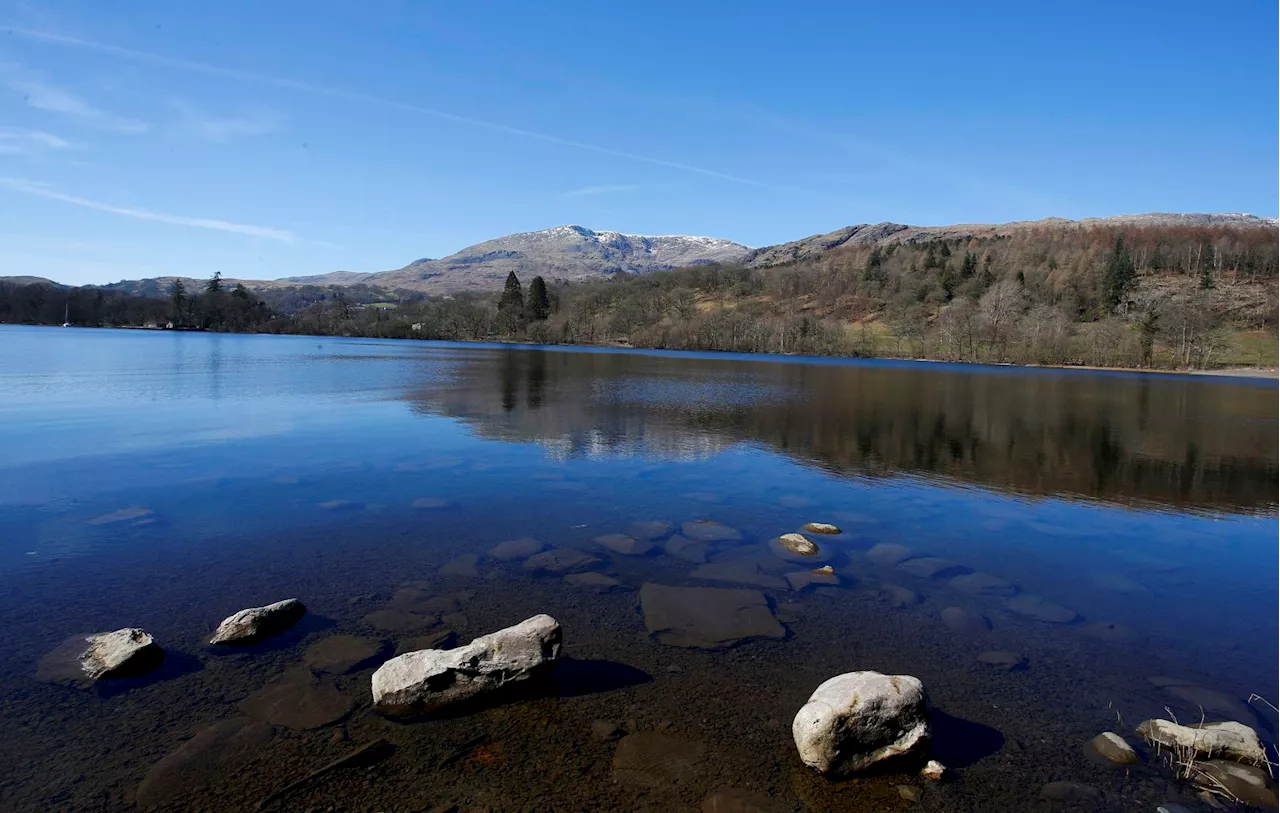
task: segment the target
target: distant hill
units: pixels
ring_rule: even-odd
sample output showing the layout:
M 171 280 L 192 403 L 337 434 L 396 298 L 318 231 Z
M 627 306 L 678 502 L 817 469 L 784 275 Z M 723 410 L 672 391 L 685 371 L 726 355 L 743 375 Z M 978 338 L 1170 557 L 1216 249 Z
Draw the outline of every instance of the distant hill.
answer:
M 746 266 L 756 268 L 784 264 L 840 248 L 881 243 L 918 243 L 941 239 L 954 240 L 1000 236 L 1033 230 L 1064 231 L 1084 228 L 1180 226 L 1197 227 L 1218 226 L 1248 228 L 1275 227 L 1278 220 L 1246 214 L 1195 214 L 1149 213 L 1077 220 L 1050 218 L 1033 221 L 1020 221 L 1003 224 L 964 224 L 945 226 L 912 226 L 887 222 L 849 226 L 829 233 L 815 235 L 795 241 L 754 250 L 743 260 Z
M 567 225 L 538 231 L 514 234 L 486 241 L 440 259 L 421 259 L 397 270 L 368 275 L 360 281 L 381 286 L 439 293 L 452 293 L 467 290 L 499 290 L 512 270 L 524 280 L 539 275 L 550 281 L 576 282 L 605 278 L 620 273 L 636 274 L 709 263 L 739 263 L 752 249 L 720 238 L 676 235 L 650 236 L 609 231 L 595 231 L 581 226 Z
M 267 280 L 225 278 L 229 286 L 239 282 L 252 289 L 266 291 L 303 286 L 367 286 L 390 292 L 399 290 L 433 294 L 499 290 L 512 270 L 524 281 L 540 274 L 549 282 L 579 282 L 709 264 L 744 265 L 755 269 L 791 263 L 839 249 L 874 244 L 912 244 L 941 239 L 958 240 L 1009 235 L 1032 231 L 1068 231 L 1101 227 L 1181 227 L 1274 228 L 1277 220 L 1245 214 L 1187 214 L 1151 213 L 1079 220 L 1056 218 L 1000 224 L 963 224 L 944 226 L 915 226 L 888 222 L 856 225 L 786 243 L 754 249 L 728 240 L 712 237 L 676 235 L 651 236 L 610 231 L 595 231 L 575 224 L 509 235 L 473 245 L 441 259 L 423 258 L 393 270 L 378 272 L 340 271 Z M 166 296 L 176 276 L 124 281 L 100 287 L 148 296 Z M 204 281 L 182 277 L 188 287 L 202 285 Z M 1 278 L 39 280 L 33 277 Z
M 46 278 L 34 276 L 0 276 L 0 282 L 18 285 L 27 285 L 40 284 L 51 285 L 57 287 L 68 287 L 62 284 Z

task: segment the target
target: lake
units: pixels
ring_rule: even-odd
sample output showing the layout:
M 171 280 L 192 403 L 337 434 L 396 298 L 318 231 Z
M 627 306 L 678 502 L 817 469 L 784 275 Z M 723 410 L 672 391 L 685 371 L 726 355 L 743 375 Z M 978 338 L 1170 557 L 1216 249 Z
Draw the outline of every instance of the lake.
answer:
M 0 326 L 0 807 L 6 810 L 255 810 L 269 794 L 380 738 L 395 747 L 390 757 L 311 778 L 268 806 L 279 810 L 697 810 L 719 788 L 754 792 L 757 806 L 707 810 L 907 810 L 897 785 L 921 787 L 923 811 L 1068 810 L 1040 796 L 1042 784 L 1062 780 L 1089 784 L 1101 794 L 1080 809 L 1151 810 L 1163 802 L 1199 804 L 1156 759 L 1127 771 L 1095 764 L 1081 746 L 1108 729 L 1139 745 L 1133 726 L 1150 717 L 1241 719 L 1275 742 L 1276 714 L 1250 694 L 1277 702 L 1277 384 L 1271 380 L 709 354 Z M 422 722 L 387 719 L 370 707 L 371 662 L 339 675 L 315 667 L 313 645 L 336 634 L 369 639 L 381 656 L 455 638 L 460 644 L 542 612 L 561 622 L 566 657 L 540 689 Z M 934 708 L 935 753 L 954 773 L 940 785 L 885 772 L 852 782 L 827 781 L 798 761 L 790 721 L 820 682 L 859 669 L 921 678 Z M 644 584 L 759 590 L 785 638 L 693 632 L 716 650 L 650 632 L 637 597 Z M 158 673 L 83 690 L 37 679 L 37 664 L 70 635 L 135 626 L 149 630 L 169 655 Z M 219 621 L 238 609 L 297 596 L 309 611 L 294 629 L 255 647 L 218 652 L 204 644 Z M 576 583 L 487 555 L 496 543 L 524 537 L 592 555 L 617 586 Z M 769 540 L 814 521 L 836 524 L 841 534 L 814 537 L 838 584 L 804 584 L 809 567 L 779 557 Z M 645 555 L 622 555 L 593 540 L 614 532 L 655 539 Z M 616 737 L 629 731 L 661 744 L 615 766 Z M 291 697 L 264 712 L 261 694 L 284 678 L 301 682 Z M 995 650 L 1026 660 L 1011 670 L 977 660 Z

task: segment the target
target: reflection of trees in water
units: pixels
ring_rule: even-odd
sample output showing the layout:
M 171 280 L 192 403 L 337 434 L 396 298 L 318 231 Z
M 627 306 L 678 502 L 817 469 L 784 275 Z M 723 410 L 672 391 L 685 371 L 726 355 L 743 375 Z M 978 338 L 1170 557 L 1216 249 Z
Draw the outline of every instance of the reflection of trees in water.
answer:
M 1278 487 L 1273 387 L 1217 381 L 921 366 L 800 364 L 724 359 L 506 349 L 472 354 L 446 386 L 412 394 L 418 409 L 464 419 L 482 435 L 504 439 L 537 441 L 561 457 L 648 453 L 668 457 L 702 457 L 737 441 L 763 442 L 786 454 L 837 472 L 883 475 L 904 472 L 944 476 L 975 484 L 1038 494 L 1073 494 L 1118 501 L 1139 500 L 1237 510 L 1273 506 Z

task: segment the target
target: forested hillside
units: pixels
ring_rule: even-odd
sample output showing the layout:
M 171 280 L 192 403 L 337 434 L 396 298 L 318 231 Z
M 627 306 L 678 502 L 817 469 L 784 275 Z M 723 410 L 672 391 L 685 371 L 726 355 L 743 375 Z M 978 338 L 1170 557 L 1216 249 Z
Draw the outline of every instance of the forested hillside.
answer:
M 361 334 L 455 339 L 510 338 L 569 343 L 622 343 L 645 347 L 839 355 L 883 355 L 953 360 L 1139 367 L 1210 368 L 1225 365 L 1275 366 L 1277 314 L 1277 233 L 1274 228 L 1186 227 L 1036 229 L 1005 236 L 841 248 L 782 266 L 752 269 L 730 266 L 706 266 L 550 288 L 550 317 L 535 319 L 494 295 L 463 295 L 345 319 L 335 319 L 334 307 L 320 304 L 298 315 L 298 325 L 317 332 L 345 330 Z
M 302 286 L 252 293 L 238 287 L 228 293 L 213 281 L 195 296 L 180 290 L 166 298 L 125 298 L 99 289 L 63 289 L 45 285 L 0 285 L 0 321 L 58 323 L 69 300 L 74 324 L 166 324 L 203 329 L 466 340 L 481 339 L 755 352 L 928 358 L 969 361 L 1169 368 L 1276 365 L 1278 251 L 1276 227 L 1133 225 L 1029 228 L 1005 234 L 850 245 L 811 254 L 788 264 L 761 268 L 709 265 L 575 284 L 547 285 L 541 277 L 521 281 L 512 273 L 502 294 L 468 293 L 437 297 L 358 286 Z

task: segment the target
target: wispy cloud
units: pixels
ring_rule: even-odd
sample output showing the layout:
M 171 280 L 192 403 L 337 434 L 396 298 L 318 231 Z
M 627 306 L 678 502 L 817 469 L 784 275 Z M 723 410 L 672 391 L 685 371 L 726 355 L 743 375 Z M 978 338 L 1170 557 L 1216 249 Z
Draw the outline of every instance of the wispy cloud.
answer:
M 47 132 L 22 128 L 0 127 L 0 154 L 19 155 L 33 155 L 53 150 L 71 149 L 76 145 L 56 135 Z
M 269 134 L 280 129 L 284 119 L 276 112 L 264 109 L 251 110 L 239 116 L 223 117 L 214 116 L 187 102 L 177 101 L 171 103 L 181 117 L 170 129 L 172 133 L 187 135 L 213 142 L 225 142 L 238 137 Z
M 72 117 L 97 128 L 115 132 L 133 134 L 145 132 L 150 128 L 146 123 L 115 115 L 96 107 L 70 90 L 51 83 L 41 77 L 11 64 L 0 64 L 0 74 L 4 74 L 4 85 L 9 89 L 21 94 L 26 104 L 33 108 Z
M 208 218 L 193 217 L 120 206 L 63 193 L 45 184 L 25 180 L 0 178 L 0 187 L 24 194 L 45 198 L 100 211 L 137 219 L 240 234 L 292 243 L 298 238 L 291 231 Z
M 601 185 L 588 186 L 562 192 L 559 197 L 576 197 L 593 196 L 625 193 L 638 190 L 644 187 L 639 185 L 625 184 L 607 184 Z
M 737 184 L 781 192 L 798 191 L 754 179 L 722 172 L 702 167 L 579 141 L 555 135 L 456 114 L 441 110 L 360 92 L 348 91 L 307 82 L 225 67 L 111 45 L 53 33 L 20 28 L 9 28 L 6 33 L 36 41 L 88 50 L 133 61 L 236 80 L 423 115 L 454 123 L 618 158 L 659 166 Z

